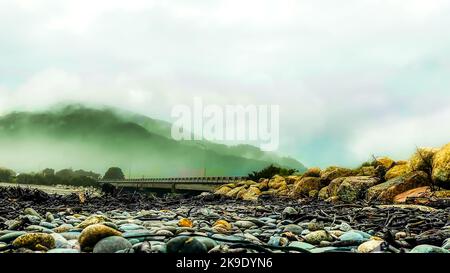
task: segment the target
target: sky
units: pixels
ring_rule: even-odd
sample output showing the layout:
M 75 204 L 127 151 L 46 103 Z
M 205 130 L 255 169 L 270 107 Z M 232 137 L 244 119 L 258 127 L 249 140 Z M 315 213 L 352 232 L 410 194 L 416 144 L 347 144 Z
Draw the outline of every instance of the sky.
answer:
M 172 122 L 171 109 L 178 104 L 192 105 L 194 96 L 201 97 L 205 103 L 222 105 L 229 104 L 280 105 L 280 140 L 279 153 L 294 157 L 306 165 L 323 167 L 330 165 L 355 166 L 371 157 L 387 155 L 399 159 L 406 159 L 419 146 L 440 146 L 450 141 L 450 36 L 447 29 L 450 24 L 450 1 L 442 0 L 310 0 L 280 1 L 252 0 L 197 1 L 181 0 L 162 1 L 140 0 L 126 1 L 44 0 L 14 1 L 0 0 L 0 114 L 15 110 L 40 110 L 58 103 L 76 102 L 114 106 Z

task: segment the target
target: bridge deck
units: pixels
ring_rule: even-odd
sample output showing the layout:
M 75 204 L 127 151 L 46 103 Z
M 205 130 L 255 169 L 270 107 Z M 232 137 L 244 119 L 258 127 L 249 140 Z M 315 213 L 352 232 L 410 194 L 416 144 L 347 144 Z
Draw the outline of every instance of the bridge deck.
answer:
M 236 176 L 230 177 L 181 177 L 159 178 L 147 178 L 129 179 L 119 180 L 103 179 L 98 182 L 103 183 L 108 183 L 118 187 L 130 188 L 145 189 L 164 189 L 174 191 L 178 190 L 201 191 L 211 191 L 221 185 L 246 180 L 246 177 Z

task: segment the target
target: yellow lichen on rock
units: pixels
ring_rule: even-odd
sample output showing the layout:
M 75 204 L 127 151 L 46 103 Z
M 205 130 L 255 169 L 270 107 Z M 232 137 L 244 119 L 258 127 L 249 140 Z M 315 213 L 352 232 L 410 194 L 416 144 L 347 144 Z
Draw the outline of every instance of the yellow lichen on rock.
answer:
M 291 176 L 287 176 L 285 179 L 286 183 L 289 185 L 294 184 L 303 178 L 301 177 L 303 176 L 292 175 Z
M 268 187 L 272 189 L 278 189 L 283 188 L 283 189 L 287 188 L 287 184 L 284 177 L 283 177 L 279 175 L 276 175 L 271 178 L 268 183 Z
M 435 154 L 433 158 L 433 169 L 432 173 L 433 181 L 437 183 L 439 185 L 445 188 L 450 188 L 450 143 L 449 143 L 444 146 L 438 151 Z
M 233 189 L 227 186 L 222 186 L 218 188 L 214 193 L 218 195 L 225 195 L 230 191 Z
M 321 171 L 321 176 L 320 174 L 321 179 L 325 182 L 330 182 L 335 179 L 337 178 L 344 177 L 352 176 L 357 174 L 357 171 L 351 169 L 333 166 L 331 166 Z
M 294 196 L 308 196 L 310 191 L 315 190 L 320 190 L 321 186 L 321 182 L 320 178 L 316 177 L 305 177 L 300 180 L 294 184 L 294 185 L 292 193 Z
M 193 227 L 193 223 L 190 219 L 186 218 L 183 218 L 179 220 L 178 225 L 180 227 L 186 227 L 191 228 Z
M 236 198 L 238 194 L 241 190 L 245 190 L 245 187 L 243 186 L 239 187 L 237 187 L 229 191 L 225 194 L 226 196 L 232 198 Z
M 302 176 L 303 177 L 320 177 L 321 173 L 321 169 L 317 167 L 311 167 L 313 168 L 309 168 Z
M 261 193 L 261 192 L 258 187 L 254 186 L 250 186 L 245 192 L 242 196 L 241 198 L 244 200 L 249 201 L 256 201 Z
M 55 240 L 51 235 L 44 233 L 27 233 L 29 234 L 24 234 L 15 239 L 12 244 L 14 247 L 18 248 L 22 247 L 34 250 L 46 250 L 51 249 L 55 247 Z
M 387 157 L 380 157 L 376 159 L 376 161 L 379 165 L 380 164 L 386 168 L 387 170 L 393 167 L 395 163 L 395 161 Z
M 392 202 L 395 196 L 408 190 L 413 189 L 418 187 L 427 186 L 429 183 L 426 173 L 419 171 L 415 171 L 417 172 L 412 172 L 405 175 L 394 178 L 385 182 L 372 187 L 368 189 L 367 194 L 367 198 L 370 202 L 376 200 L 386 202 Z
M 330 197 L 328 191 L 328 186 L 321 188 L 318 194 L 318 198 L 322 200 L 325 200 Z
M 428 169 L 432 167 L 432 165 L 433 157 L 438 150 L 439 149 L 433 148 L 419 148 L 411 157 L 408 163 L 411 170 L 418 171 L 428 171 Z
M 98 224 L 106 222 L 108 220 L 105 216 L 101 215 L 92 215 L 87 218 L 79 224 L 78 223 L 77 228 L 81 228 L 82 229 L 94 224 Z
M 393 166 L 390 170 L 386 172 L 385 177 L 386 180 L 389 180 L 406 174 L 410 172 L 411 172 L 411 170 L 409 166 L 409 164 L 400 164 L 402 165 L 397 165 Z
M 232 225 L 228 222 L 226 220 L 220 219 L 222 220 L 217 220 L 213 225 L 214 229 L 215 228 L 219 227 L 224 229 L 226 230 L 230 230 L 232 229 Z

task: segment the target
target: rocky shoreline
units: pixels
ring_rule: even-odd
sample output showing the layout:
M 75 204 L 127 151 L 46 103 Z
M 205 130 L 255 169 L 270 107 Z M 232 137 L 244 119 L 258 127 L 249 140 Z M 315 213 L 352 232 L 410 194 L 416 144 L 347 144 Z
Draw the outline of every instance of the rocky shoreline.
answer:
M 295 199 L 304 198 L 309 198 L 321 200 L 331 203 L 341 202 L 350 203 L 357 201 L 376 202 L 389 204 L 394 203 L 428 204 L 435 203 L 442 203 L 445 207 L 450 201 L 450 143 L 440 148 L 420 148 L 407 160 L 394 160 L 387 157 L 375 158 L 355 169 L 332 166 L 324 169 L 316 168 L 311 168 L 302 174 L 285 176 L 275 175 L 270 178 L 261 178 L 257 181 L 248 180 L 224 185 L 216 190 L 214 194 L 250 201 L 255 201 L 270 196 L 282 196 Z
M 356 169 L 330 167 L 325 169 L 311 168 L 302 174 L 285 176 L 278 175 L 253 181 L 249 180 L 221 186 L 213 193 L 203 193 L 197 196 L 170 195 L 162 197 L 114 189 L 106 190 L 101 194 L 94 194 L 87 191 L 63 195 L 46 193 L 38 189 L 15 187 L 0 187 L 0 252 L 93 253 L 321 253 L 329 252 L 385 253 L 450 253 L 450 143 L 439 149 L 421 148 L 406 161 L 397 161 L 384 157 L 366 163 Z
M 194 197 L 178 196 L 164 198 L 145 195 L 138 192 L 124 192 L 115 196 L 92 196 L 47 194 L 35 189 L 11 188 L 0 188 L 0 253 L 22 253 L 35 252 L 58 253 L 283 253 L 296 253 L 354 252 L 363 253 L 450 253 L 450 208 L 444 208 L 415 205 L 385 205 L 362 202 L 332 204 L 314 199 L 296 199 L 272 196 L 256 202 L 238 200 L 206 193 Z

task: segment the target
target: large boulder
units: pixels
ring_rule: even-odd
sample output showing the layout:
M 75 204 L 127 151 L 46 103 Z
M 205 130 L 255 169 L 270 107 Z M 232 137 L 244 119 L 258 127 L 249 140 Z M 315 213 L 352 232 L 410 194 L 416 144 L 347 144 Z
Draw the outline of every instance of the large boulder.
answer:
M 237 183 L 237 186 L 249 186 L 257 184 L 257 182 L 251 180 L 247 180 L 245 181 L 241 181 Z
M 309 193 L 314 190 L 319 191 L 321 187 L 321 179 L 317 177 L 305 177 L 300 180 L 296 183 L 294 185 L 293 190 L 292 192 L 294 196 L 299 196 L 297 195 L 304 196 L 309 196 Z
M 411 172 L 411 170 L 409 166 L 409 164 L 399 164 L 401 165 L 396 165 L 394 166 L 386 172 L 385 176 L 385 180 L 389 180 L 397 177 L 402 176 L 410 172 Z
M 330 182 L 327 189 L 329 197 L 336 196 L 339 188 L 340 186 L 346 178 L 347 177 L 339 177 L 341 178 L 337 178 Z
M 416 152 L 412 155 L 408 163 L 411 170 L 418 171 L 423 171 L 427 172 L 428 171 L 432 168 L 432 164 L 433 158 L 438 149 L 434 148 L 418 148 Z
M 435 154 L 433 158 L 433 166 L 432 177 L 434 182 L 441 187 L 449 189 L 450 187 L 450 143 L 448 143 L 438 151 Z
M 327 184 L 333 180 L 340 177 L 346 177 L 354 175 L 356 175 L 358 171 L 353 170 L 351 169 L 333 166 L 331 166 L 321 171 L 321 175 L 320 176 L 323 181 Z
M 314 167 L 309 169 L 301 176 L 306 177 L 320 177 L 321 173 L 321 169 L 317 167 Z
M 269 188 L 268 184 L 269 180 L 270 179 L 265 178 L 261 178 L 256 186 L 262 191 L 268 190 Z
M 379 183 L 379 181 L 377 178 L 366 176 L 351 176 L 353 177 L 348 177 L 343 180 L 338 187 L 336 196 L 338 196 L 340 201 L 347 202 L 353 202 L 359 199 L 364 199 L 367 189 Z
M 258 187 L 254 186 L 250 186 L 246 191 L 245 190 L 241 197 L 243 200 L 250 201 L 257 201 L 258 197 L 261 193 L 261 192 Z
M 406 203 L 409 197 L 410 198 L 425 197 L 430 196 L 431 192 L 430 187 L 426 186 L 424 186 L 422 187 L 416 188 L 406 191 L 395 196 L 393 200 L 395 204 L 396 203 Z
M 302 178 L 302 176 L 292 175 L 285 177 L 286 184 L 287 183 L 289 185 L 294 184 L 301 180 Z
M 214 193 L 218 195 L 226 195 L 229 191 L 233 190 L 230 187 L 226 186 L 222 186 L 218 188 Z
M 228 197 L 233 198 L 237 198 L 240 191 L 245 191 L 245 186 L 239 186 L 241 187 L 237 187 L 229 191 L 225 194 Z
M 395 196 L 406 191 L 419 187 L 426 186 L 430 184 L 430 182 L 427 177 L 427 174 L 421 171 L 415 171 L 389 180 L 383 183 L 374 186 L 368 189 L 367 194 L 367 198 L 369 201 L 373 201 L 392 202 Z
M 283 177 L 279 175 L 275 175 L 270 179 L 268 183 L 268 187 L 272 189 L 283 189 L 287 188 L 287 184 L 284 177 Z
M 360 168 L 359 171 L 357 175 L 360 176 L 371 176 L 373 177 L 377 176 L 377 172 L 375 167 L 373 166 L 365 166 Z
M 330 186 L 326 186 L 322 188 L 321 188 L 318 193 L 318 198 L 322 200 L 325 200 L 329 198 L 330 197 L 328 191 L 328 187 Z
M 395 165 L 395 161 L 387 157 L 380 157 L 376 159 L 376 163 L 379 165 L 380 165 L 384 166 L 387 170 L 391 168 Z

